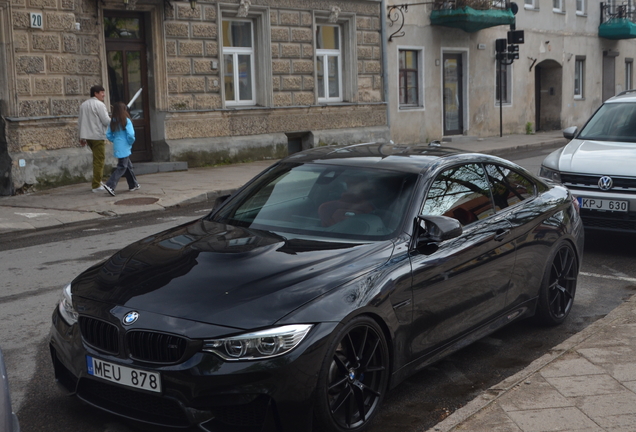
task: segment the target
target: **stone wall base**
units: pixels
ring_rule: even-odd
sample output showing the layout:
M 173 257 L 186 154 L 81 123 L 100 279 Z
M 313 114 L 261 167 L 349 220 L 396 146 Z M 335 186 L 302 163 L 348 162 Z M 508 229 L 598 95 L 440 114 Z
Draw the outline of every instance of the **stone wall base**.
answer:
M 199 167 L 282 158 L 293 152 L 318 146 L 354 144 L 369 142 L 388 142 L 390 134 L 388 127 L 384 126 L 297 132 L 291 134 L 279 133 L 243 136 L 171 140 L 153 143 L 153 155 L 155 161 L 173 162 L 187 162 L 188 167 Z M 10 152 L 12 181 L 15 193 L 22 193 L 85 182 L 90 182 L 92 178 L 92 153 L 89 148 L 69 148 L 28 152 Z M 107 141 L 104 173 L 106 178 L 118 162 L 113 156 L 112 144 Z
M 340 145 L 379 141 L 388 142 L 390 134 L 389 128 L 385 126 L 296 132 L 292 134 L 278 133 L 256 135 L 170 140 L 160 143 L 153 143 L 153 153 L 156 160 L 169 161 L 186 161 L 189 167 L 199 167 L 223 164 L 242 163 L 258 160 L 275 159 L 280 159 L 298 150 L 327 145 Z M 300 146 L 295 145 L 294 140 L 299 140 Z
M 18 152 L 10 153 L 11 159 L 11 172 L 12 180 L 16 193 L 22 193 L 91 181 L 92 177 L 92 151 L 87 147 L 82 148 L 70 148 L 55 150 L 46 150 L 31 152 Z M 106 142 L 106 158 L 104 175 L 108 176 L 117 163 L 113 155 L 112 143 Z

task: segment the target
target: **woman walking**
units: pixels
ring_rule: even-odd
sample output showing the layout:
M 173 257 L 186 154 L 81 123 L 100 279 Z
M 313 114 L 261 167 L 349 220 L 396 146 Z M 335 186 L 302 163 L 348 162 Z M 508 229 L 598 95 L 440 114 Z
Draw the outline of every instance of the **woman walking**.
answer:
M 133 171 L 133 166 L 129 158 L 132 146 L 135 140 L 135 135 L 133 126 L 126 105 L 122 102 L 116 102 L 113 107 L 112 118 L 106 133 L 107 138 L 113 143 L 114 155 L 118 160 L 117 166 L 104 186 L 109 195 L 116 196 L 114 191 L 120 178 L 125 175 L 130 191 L 139 190 L 140 186 Z

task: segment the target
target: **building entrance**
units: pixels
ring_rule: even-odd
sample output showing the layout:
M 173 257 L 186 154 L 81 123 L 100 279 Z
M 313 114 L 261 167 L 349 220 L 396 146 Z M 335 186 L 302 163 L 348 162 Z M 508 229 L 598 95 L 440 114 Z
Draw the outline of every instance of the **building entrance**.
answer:
M 464 130 L 463 121 L 463 71 L 462 54 L 445 54 L 443 56 L 443 111 L 444 135 L 456 135 L 463 134 Z
M 152 161 L 148 97 L 148 72 L 144 22 L 144 17 L 143 13 L 127 12 L 104 11 L 104 31 L 105 35 L 108 77 L 108 89 L 110 97 L 110 104 L 120 101 L 128 105 L 134 128 L 136 139 L 132 149 L 131 161 L 135 162 Z

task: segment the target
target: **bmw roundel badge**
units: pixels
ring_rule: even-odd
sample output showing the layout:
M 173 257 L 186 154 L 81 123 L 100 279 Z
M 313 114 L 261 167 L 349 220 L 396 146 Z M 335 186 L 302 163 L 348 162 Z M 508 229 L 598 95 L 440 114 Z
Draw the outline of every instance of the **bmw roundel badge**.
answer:
M 139 313 L 135 311 L 131 311 L 124 316 L 122 321 L 123 325 L 130 325 L 137 321 L 139 317 Z

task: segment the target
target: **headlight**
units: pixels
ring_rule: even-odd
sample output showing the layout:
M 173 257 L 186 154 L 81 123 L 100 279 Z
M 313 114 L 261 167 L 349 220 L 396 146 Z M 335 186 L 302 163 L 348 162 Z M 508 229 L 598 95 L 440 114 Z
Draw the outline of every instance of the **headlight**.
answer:
M 541 166 L 539 174 L 539 176 L 545 178 L 561 183 L 561 181 L 560 172 L 552 169 L 546 168 L 545 166 Z
M 69 282 L 63 289 L 63 294 L 62 298 L 59 303 L 58 307 L 60 314 L 64 320 L 67 324 L 72 325 L 76 323 L 78 319 L 78 313 L 74 310 L 72 302 L 71 285 Z
M 301 342 L 311 329 L 313 325 L 289 325 L 222 339 L 210 339 L 204 341 L 203 351 L 211 352 L 218 355 L 225 360 L 235 361 L 240 360 L 254 360 L 270 358 L 284 354 L 292 350 Z

